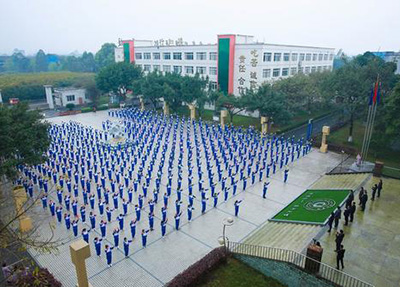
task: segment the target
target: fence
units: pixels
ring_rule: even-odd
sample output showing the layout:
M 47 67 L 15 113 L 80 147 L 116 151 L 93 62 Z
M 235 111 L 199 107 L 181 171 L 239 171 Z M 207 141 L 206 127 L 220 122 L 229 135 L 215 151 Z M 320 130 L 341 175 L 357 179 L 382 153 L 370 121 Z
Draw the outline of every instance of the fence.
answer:
M 339 286 L 348 287 L 374 287 L 374 286 L 343 272 L 323 263 L 317 261 L 300 253 L 291 250 L 262 246 L 252 245 L 228 241 L 226 246 L 229 251 L 236 254 L 240 254 L 263 258 L 292 264 L 301 269 L 314 275 L 318 278 L 327 280 Z

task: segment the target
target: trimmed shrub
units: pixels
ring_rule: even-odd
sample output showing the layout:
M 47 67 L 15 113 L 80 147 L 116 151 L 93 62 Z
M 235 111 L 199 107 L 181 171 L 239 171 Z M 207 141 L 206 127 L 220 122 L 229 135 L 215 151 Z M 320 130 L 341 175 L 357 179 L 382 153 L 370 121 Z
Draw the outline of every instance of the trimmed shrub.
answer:
M 92 112 L 93 110 L 93 108 L 91 107 L 85 107 L 81 109 L 81 112 L 84 113 Z
M 209 253 L 201 259 L 195 263 L 179 274 L 169 282 L 165 285 L 168 287 L 179 287 L 192 286 L 199 282 L 204 275 L 210 272 L 223 263 L 226 263 L 228 255 L 224 247 L 220 247 L 214 249 Z
M 47 269 L 43 268 L 36 268 L 32 271 L 29 271 L 24 274 L 22 274 L 16 279 L 15 286 L 20 287 L 55 287 L 61 287 L 62 285 L 59 281 L 54 278 L 54 277 Z
M 71 111 L 74 109 L 75 105 L 76 104 L 70 103 L 66 105 L 66 108 Z
M 106 104 L 107 105 L 102 105 L 97 107 L 97 111 L 106 110 L 108 109 L 108 105 Z

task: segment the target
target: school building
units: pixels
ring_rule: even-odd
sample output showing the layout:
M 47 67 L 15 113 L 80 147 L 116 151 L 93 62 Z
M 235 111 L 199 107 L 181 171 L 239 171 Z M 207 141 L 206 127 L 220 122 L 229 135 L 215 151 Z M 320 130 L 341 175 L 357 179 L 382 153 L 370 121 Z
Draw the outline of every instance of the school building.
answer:
M 115 50 L 115 62 L 124 61 L 140 65 L 145 72 L 158 71 L 179 73 L 183 75 L 192 75 L 197 74 L 209 77 L 211 88 L 215 89 L 219 88 L 223 92 L 238 95 L 247 88 L 255 88 L 264 82 L 292 76 L 298 73 L 310 74 L 310 73 L 333 70 L 334 48 L 272 44 L 255 41 L 253 36 L 245 35 L 226 34 L 217 36 L 217 44 L 188 43 L 180 39 L 176 41 L 170 40 L 119 40 L 119 45 Z

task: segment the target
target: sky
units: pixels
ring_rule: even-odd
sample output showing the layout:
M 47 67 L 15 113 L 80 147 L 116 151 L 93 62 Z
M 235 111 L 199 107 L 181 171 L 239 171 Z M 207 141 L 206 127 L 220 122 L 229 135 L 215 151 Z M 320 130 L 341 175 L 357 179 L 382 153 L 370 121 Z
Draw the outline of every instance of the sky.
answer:
M 252 35 L 260 42 L 297 45 L 308 45 L 341 49 L 350 56 L 368 51 L 400 51 L 400 0 L 383 0 L 377 1 L 365 0 L 247 0 L 123 0 L 0 0 L 0 54 L 11 54 L 15 47 L 32 55 L 42 48 L 46 53 L 67 54 L 76 51 L 81 52 L 86 51 L 97 52 L 103 43 L 110 42 L 117 43 L 119 38 L 126 39 L 145 39 L 149 40 L 182 38 L 188 42 L 216 43 L 218 34 L 241 34 Z

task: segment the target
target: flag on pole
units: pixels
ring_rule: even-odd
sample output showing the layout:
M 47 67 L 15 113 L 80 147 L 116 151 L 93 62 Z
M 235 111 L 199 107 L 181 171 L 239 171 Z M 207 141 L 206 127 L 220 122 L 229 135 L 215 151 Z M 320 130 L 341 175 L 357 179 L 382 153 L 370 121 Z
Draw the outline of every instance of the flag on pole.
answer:
M 378 79 L 375 84 L 374 93 L 373 99 L 373 103 L 376 104 L 377 99 L 378 95 L 379 84 Z

